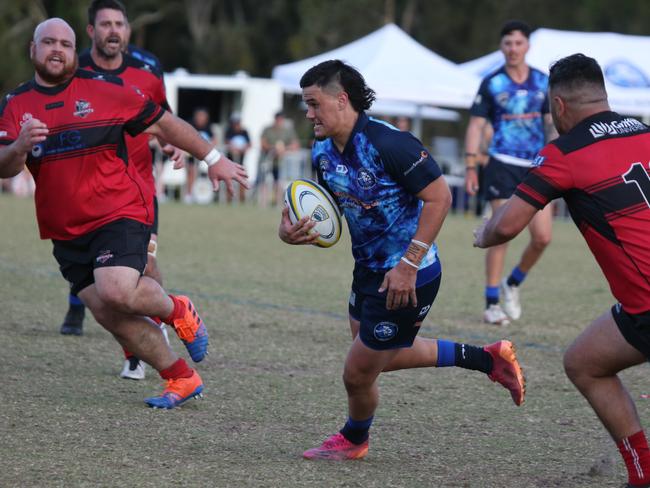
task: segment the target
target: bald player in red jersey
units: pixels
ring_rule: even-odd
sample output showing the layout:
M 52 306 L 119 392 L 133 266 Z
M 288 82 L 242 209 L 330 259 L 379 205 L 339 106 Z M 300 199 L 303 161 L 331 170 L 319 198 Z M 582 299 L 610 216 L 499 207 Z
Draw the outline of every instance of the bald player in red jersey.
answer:
M 129 30 L 125 6 L 118 0 L 93 0 L 88 9 L 88 18 L 87 33 L 92 41 L 91 48 L 83 52 L 79 58 L 79 66 L 84 69 L 116 76 L 123 80 L 126 85 L 132 87 L 164 108 L 169 110 L 162 73 L 144 62 L 123 53 L 128 44 Z M 151 228 L 151 237 L 148 248 L 148 257 L 145 274 L 163 285 L 162 275 L 157 262 L 159 213 L 153 169 L 153 155 L 149 145 L 150 135 L 142 133 L 134 137 L 127 136 L 126 141 L 129 157 L 153 194 L 154 211 L 154 221 Z M 69 308 L 61 328 L 63 334 L 82 335 L 84 305 L 72 293 L 69 299 Z M 140 380 L 145 378 L 145 363 L 124 348 L 125 360 L 119 377 L 127 379 Z M 183 156 L 181 151 L 163 142 L 160 147 L 175 161 L 180 161 Z M 160 325 L 167 338 L 163 324 Z
M 601 268 L 618 303 L 590 324 L 568 349 L 564 357 L 564 367 L 569 378 L 588 401 L 617 445 L 628 470 L 628 487 L 650 487 L 650 451 L 633 401 L 618 376 L 619 371 L 647 362 L 650 354 L 650 128 L 638 121 L 610 111 L 601 68 L 595 60 L 578 53 L 560 60 L 551 67 L 549 85 L 551 112 L 560 137 L 543 148 L 535 160 L 534 167 L 517 188 L 513 197 L 486 223 L 475 231 L 475 246 L 484 248 L 506 242 L 521 232 L 539 210 L 556 198 L 563 197 L 576 224 Z
M 77 69 L 74 32 L 65 21 L 54 17 L 37 25 L 30 48 L 30 57 L 35 69 L 35 77 L 7 95 L 0 104 L 0 178 L 11 177 L 19 173 L 27 163 L 36 183 L 35 204 L 41 238 L 53 240 L 53 252 L 62 273 L 101 325 L 114 335 L 121 344 L 155 368 L 167 382 L 162 395 L 144 400 L 150 407 L 173 408 L 202 393 L 203 384 L 200 376 L 170 349 L 161 332 L 147 317 L 159 317 L 175 329 L 194 361 L 201 361 L 207 352 L 208 332 L 188 297 L 168 295 L 155 280 L 142 275 L 147 259 L 147 248 L 153 216 L 152 193 L 128 157 L 124 134 L 134 136 L 143 132 L 159 137 L 208 162 L 208 174 L 216 187 L 222 179 L 229 193 L 233 192 L 233 180 L 248 187 L 246 170 L 224 157 L 207 143 L 190 125 L 166 111 L 118 78 Z

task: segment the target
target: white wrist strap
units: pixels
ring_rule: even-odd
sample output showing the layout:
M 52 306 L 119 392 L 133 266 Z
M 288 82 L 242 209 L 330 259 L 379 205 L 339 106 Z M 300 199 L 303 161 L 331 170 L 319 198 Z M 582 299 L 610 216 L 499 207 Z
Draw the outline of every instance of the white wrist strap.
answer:
M 416 269 L 419 269 L 419 266 L 414 263 L 405 257 L 401 257 L 401 261 L 405 262 L 408 265 Z
M 429 250 L 431 246 L 430 245 L 418 240 L 414 239 L 412 239 L 411 242 L 412 242 L 418 246 L 427 250 Z
M 221 157 L 221 153 L 215 148 L 213 148 L 203 159 L 209 167 L 213 166 L 215 164 L 219 161 Z

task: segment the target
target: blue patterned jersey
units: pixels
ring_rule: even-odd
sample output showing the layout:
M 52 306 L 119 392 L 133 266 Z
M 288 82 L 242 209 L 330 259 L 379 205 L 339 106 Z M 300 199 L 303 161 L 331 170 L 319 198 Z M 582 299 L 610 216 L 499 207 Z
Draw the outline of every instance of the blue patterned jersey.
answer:
M 417 229 L 422 203 L 415 195 L 440 176 L 442 172 L 418 139 L 409 133 L 400 131 L 388 124 L 370 118 L 361 112 L 342 154 L 330 138 L 315 142 L 312 151 L 313 163 L 318 173 L 320 182 L 332 193 L 346 219 L 351 236 L 353 256 L 357 264 L 377 272 L 385 271 L 396 266 L 406 250 Z M 433 246 L 419 267 L 423 269 L 437 262 L 437 247 Z
M 521 84 L 514 82 L 506 72 L 505 67 L 501 68 L 484 78 L 480 86 L 479 91 L 470 111 L 471 115 L 487 118 L 494 128 L 494 135 L 488 151 L 490 155 L 505 163 L 529 167 L 531 162 L 545 144 L 543 115 L 549 112 L 548 95 L 548 76 L 536 69 L 531 68 L 527 79 Z

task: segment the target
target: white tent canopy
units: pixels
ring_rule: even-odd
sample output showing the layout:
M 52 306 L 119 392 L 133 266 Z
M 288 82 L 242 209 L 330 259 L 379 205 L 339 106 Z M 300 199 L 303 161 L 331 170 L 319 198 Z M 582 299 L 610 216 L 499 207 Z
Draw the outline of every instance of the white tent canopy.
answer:
M 394 24 L 389 24 L 358 40 L 328 52 L 296 62 L 275 67 L 272 75 L 289 93 L 300 93 L 299 80 L 308 69 L 321 62 L 332 59 L 339 59 L 353 66 L 361 72 L 370 87 L 376 91 L 378 101 L 407 102 L 417 105 L 431 105 L 456 108 L 468 108 L 477 90 L 479 81 L 476 76 L 464 72 L 454 63 L 438 55 L 417 42 Z
M 529 65 L 548 73 L 550 65 L 561 58 L 576 53 L 582 53 L 596 59 L 602 67 L 606 82 L 610 105 L 614 110 L 625 114 L 650 117 L 650 37 L 625 35 L 613 33 L 596 33 L 565 31 L 541 28 L 532 33 L 530 40 L 531 47 L 526 59 Z M 503 55 L 499 50 L 477 59 L 461 64 L 460 67 L 469 74 L 477 75 L 483 77 L 503 64 Z

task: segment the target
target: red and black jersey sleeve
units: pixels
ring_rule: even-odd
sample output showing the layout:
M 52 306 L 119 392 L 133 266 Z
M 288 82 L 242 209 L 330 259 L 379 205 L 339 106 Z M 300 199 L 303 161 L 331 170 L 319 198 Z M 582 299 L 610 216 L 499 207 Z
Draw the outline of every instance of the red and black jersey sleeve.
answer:
M 535 165 L 516 189 L 515 194 L 536 208 L 541 209 L 545 207 L 551 201 L 564 195 L 565 192 L 571 189 L 574 185 L 573 177 L 571 173 L 571 166 L 565 161 L 561 152 L 554 145 L 548 144 L 535 159 L 533 164 Z

